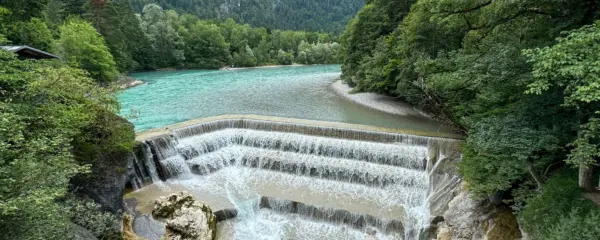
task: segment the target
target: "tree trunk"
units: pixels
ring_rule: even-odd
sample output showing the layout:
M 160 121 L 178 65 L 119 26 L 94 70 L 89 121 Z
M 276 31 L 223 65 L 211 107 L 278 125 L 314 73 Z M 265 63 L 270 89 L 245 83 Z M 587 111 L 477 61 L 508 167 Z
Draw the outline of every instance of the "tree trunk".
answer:
M 583 189 L 585 191 L 595 191 L 595 182 L 593 176 L 593 174 L 594 170 L 592 165 L 588 166 L 580 165 L 579 172 L 579 187 Z
M 528 169 L 531 175 L 534 179 L 537 185 L 537 190 L 540 191 L 542 190 L 544 182 L 545 182 L 542 176 L 535 170 L 532 162 L 529 162 L 528 165 Z

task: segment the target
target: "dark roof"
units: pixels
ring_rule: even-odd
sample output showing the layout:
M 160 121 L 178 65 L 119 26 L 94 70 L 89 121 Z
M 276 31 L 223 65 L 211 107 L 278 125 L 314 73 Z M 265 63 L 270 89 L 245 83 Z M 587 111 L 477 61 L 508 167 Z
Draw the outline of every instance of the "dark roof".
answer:
M 0 46 L 1 49 L 15 53 L 22 57 L 29 58 L 39 59 L 54 58 L 59 59 L 61 58 L 57 56 L 52 54 L 35 48 L 24 45 L 19 45 L 21 46 Z

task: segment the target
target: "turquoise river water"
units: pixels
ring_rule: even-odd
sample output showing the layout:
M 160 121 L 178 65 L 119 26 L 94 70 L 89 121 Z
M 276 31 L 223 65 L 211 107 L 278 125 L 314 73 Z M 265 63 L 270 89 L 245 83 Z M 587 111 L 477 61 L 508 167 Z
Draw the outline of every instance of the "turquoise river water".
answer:
M 136 125 L 136 131 L 152 129 L 196 118 L 228 114 L 254 114 L 370 125 L 428 131 L 438 131 L 441 124 L 424 117 L 405 117 L 382 112 L 353 103 L 336 93 L 329 85 L 340 78 L 340 65 L 320 65 L 318 66 L 296 66 L 247 69 L 230 71 L 208 70 L 189 70 L 135 73 L 130 75 L 147 83 L 140 86 L 128 89 L 119 94 L 118 99 L 121 104 L 121 114 Z

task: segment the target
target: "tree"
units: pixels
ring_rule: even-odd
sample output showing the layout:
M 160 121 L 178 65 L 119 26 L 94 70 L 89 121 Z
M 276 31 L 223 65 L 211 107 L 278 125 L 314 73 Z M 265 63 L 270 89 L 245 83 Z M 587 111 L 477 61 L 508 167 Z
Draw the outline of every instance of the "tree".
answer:
M 594 129 L 591 118 L 599 107 L 594 103 L 585 107 L 563 107 L 563 98 L 570 94 L 555 86 L 537 95 L 523 93 L 529 89 L 528 84 L 538 82 L 534 64 L 522 50 L 554 45 L 555 39 L 563 31 L 578 28 L 598 17 L 597 1 L 570 1 L 449 1 L 429 0 L 407 1 L 380 0 L 369 1 L 348 26 L 341 38 L 342 74 L 345 81 L 356 86 L 355 90 L 378 92 L 394 96 L 435 114 L 438 118 L 455 125 L 467 135 L 460 170 L 469 184 L 469 188 L 482 196 L 502 190 L 508 191 L 523 182 L 534 182 L 538 190 L 542 189 L 546 180 L 556 168 L 560 168 L 579 136 L 596 136 L 592 131 L 576 131 L 580 129 Z M 597 139 L 590 139 L 591 147 L 585 145 L 585 158 L 589 161 L 595 150 Z M 314 56 L 321 57 L 326 48 L 316 48 Z M 546 64 L 548 69 L 559 70 L 561 66 Z M 586 53 L 582 50 L 575 55 L 580 59 Z M 562 55 L 556 54 L 557 62 L 563 62 Z M 590 49 L 585 43 L 580 49 Z M 312 55 L 307 51 L 309 63 Z M 599 57 L 589 53 L 591 59 Z M 573 89 L 565 82 L 566 89 Z M 592 124 L 578 127 L 588 122 Z
M 540 127 L 528 122 L 527 116 L 519 116 L 520 112 L 516 111 L 510 114 L 488 117 L 477 122 L 471 128 L 463 150 L 464 157 L 460 164 L 460 171 L 468 182 L 477 182 L 470 189 L 477 194 L 492 194 L 498 190 L 506 190 L 510 188 L 513 182 L 523 178 L 523 174 L 529 174 L 537 185 L 538 190 L 541 190 L 545 182 L 544 173 L 546 166 L 552 163 L 552 158 L 541 156 L 535 153 L 550 152 L 555 151 L 558 147 L 558 141 L 550 129 Z
M 302 51 L 300 51 L 297 56 L 295 61 L 298 63 L 303 64 L 308 64 L 308 60 L 306 52 Z
M 39 7 L 36 3 L 32 3 L 25 1 L 22 6 L 9 3 L 5 3 L 9 8 L 0 7 L 0 34 L 4 36 L 6 42 L 16 45 L 27 45 L 44 50 L 49 50 L 52 39 L 52 34 L 45 22 L 38 17 L 32 16 L 28 13 L 23 13 L 22 7 L 29 4 L 33 8 Z M 38 11 L 34 9 L 31 11 Z
M 88 18 L 104 38 L 109 49 L 114 58 L 120 72 L 125 72 L 137 69 L 147 69 L 152 68 L 153 64 L 152 47 L 147 35 L 143 32 L 140 21 L 135 15 L 129 4 L 124 1 L 114 2 L 116 1 L 109 1 L 102 5 L 97 5 L 94 8 L 88 7 Z
M 6 35 L 12 44 L 19 45 L 27 45 L 47 51 L 50 50 L 51 43 L 53 39 L 52 37 L 52 33 L 44 21 L 38 18 L 33 17 L 28 21 L 22 21 L 16 22 L 7 26 L 8 30 Z
M 100 88 L 87 75 L 84 71 L 46 60 L 26 61 L 19 60 L 11 53 L 0 50 L 0 87 L 3 91 L 0 95 L 0 193 L 0 229 L 4 238 L 11 239 L 67 239 L 73 236 L 73 215 L 77 212 L 72 207 L 80 201 L 73 198 L 70 204 L 64 201 L 72 198 L 68 192 L 70 179 L 77 174 L 87 172 L 89 168 L 84 163 L 76 161 L 73 151 L 75 139 L 102 114 L 110 113 L 114 115 L 118 109 L 118 104 L 108 89 Z M 100 224 L 93 221 L 94 215 L 90 213 L 87 217 L 89 222 L 100 230 Z M 133 130 L 129 129 L 131 134 L 127 141 L 133 144 Z
M 150 4 L 145 6 L 142 15 L 142 28 L 147 35 L 151 42 L 155 53 L 154 57 L 157 67 L 176 67 L 181 65 L 185 59 L 184 53 L 183 52 L 184 44 L 181 37 L 178 33 L 167 20 L 162 8 L 155 4 Z
M 7 9 L 12 13 L 11 17 L 12 21 L 29 21 L 33 16 L 38 18 L 42 16 L 42 11 L 44 10 L 48 0 L 21 0 L 19 1 L 5 0 L 0 1 L 0 5 Z
M 284 51 L 285 50 L 280 49 L 279 50 L 277 53 L 277 60 L 279 64 L 284 65 L 291 65 L 293 61 L 293 53 Z
M 600 21 L 592 25 L 586 26 L 568 33 L 566 37 L 558 39 L 558 43 L 550 47 L 525 50 L 524 53 L 533 65 L 533 74 L 536 80 L 528 85 L 527 93 L 539 95 L 554 88 L 564 92 L 564 107 L 576 109 L 580 124 L 577 136 L 570 145 L 574 148 L 566 161 L 580 168 L 580 186 L 587 190 L 594 190 L 594 183 L 592 171 L 594 166 L 597 165 L 600 154 L 600 107 L 600 66 L 597 61 L 600 57 Z
M 186 64 L 188 67 L 201 68 L 208 68 L 212 69 L 221 67 L 227 65 L 229 57 L 229 45 L 225 42 L 225 38 L 221 34 L 221 32 L 217 25 L 200 21 L 190 27 L 188 36 L 185 40 L 186 46 L 185 56 L 186 54 Z
M 99 82 L 106 83 L 114 80 L 116 76 L 117 72 L 116 64 L 103 38 L 92 25 L 85 21 L 77 18 L 71 18 L 59 28 L 61 37 L 54 42 L 54 48 L 59 55 L 73 67 L 79 67 L 89 72 L 90 76 Z
M 253 51 L 250 47 L 251 46 L 246 45 L 245 49 L 239 55 L 239 59 L 233 63 L 237 65 L 237 66 L 252 67 L 256 66 L 257 62 L 257 60 Z
M 158 4 L 165 9 L 170 9 L 182 13 L 192 14 L 201 19 L 215 19 L 220 21 L 224 21 L 228 18 L 236 22 L 243 24 L 249 24 L 253 26 L 275 29 L 284 29 L 308 31 L 321 31 L 330 32 L 338 34 L 342 31 L 345 25 L 360 8 L 364 4 L 364 0 L 342 0 L 338 1 L 304 0 L 273 1 L 269 0 L 251 1 L 233 1 L 211 0 L 196 1 L 184 0 L 129 0 L 136 11 L 141 12 L 144 6 L 150 3 L 154 3 Z M 226 34 L 223 35 L 227 38 Z

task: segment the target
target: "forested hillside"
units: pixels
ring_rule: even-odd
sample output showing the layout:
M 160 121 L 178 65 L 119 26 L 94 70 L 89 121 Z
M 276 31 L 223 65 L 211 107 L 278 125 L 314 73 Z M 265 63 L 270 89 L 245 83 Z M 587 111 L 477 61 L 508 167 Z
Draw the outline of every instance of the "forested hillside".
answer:
M 145 5 L 137 15 L 127 1 L 46 0 L 33 3 L 27 2 L 20 4 L 9 1 L 3 4 L 10 7 L 4 12 L 5 23 L 0 28 L 0 32 L 6 36 L 6 43 L 14 45 L 26 45 L 56 53 L 76 67 L 80 67 L 91 73 L 92 77 L 107 82 L 114 80 L 118 72 L 124 72 L 165 68 L 192 68 L 213 69 L 227 66 L 246 67 L 281 64 L 288 65 L 293 63 L 310 64 L 339 63 L 337 36 L 332 34 L 302 31 L 280 30 L 252 27 L 248 24 L 239 24 L 230 18 L 223 20 L 200 20 L 197 16 L 189 14 L 181 14 L 174 10 L 166 10 L 155 4 Z M 99 32 L 101 38 L 92 42 L 93 47 L 82 43 L 81 34 L 96 36 Z M 81 20 L 90 23 L 93 28 L 86 28 L 79 24 L 72 24 Z M 91 54 L 80 54 L 92 50 Z
M 219 19 L 224 20 L 230 17 L 237 22 L 249 24 L 256 27 L 263 27 L 273 29 L 282 29 L 312 31 L 321 31 L 335 33 L 340 33 L 352 17 L 363 6 L 363 0 L 255 0 L 251 1 L 237 0 L 129 0 L 136 11 L 141 12 L 146 4 L 156 3 L 166 9 L 170 9 L 175 10 L 180 13 L 187 13 L 192 14 L 202 19 Z
M 342 37 L 343 78 L 357 90 L 378 92 L 395 96 L 436 114 L 440 118 L 459 126 L 468 136 L 462 148 L 463 158 L 459 168 L 471 191 L 482 198 L 504 192 L 504 202 L 515 210 L 524 229 L 534 239 L 597 239 L 600 234 L 598 223 L 600 212 L 591 202 L 585 200 L 577 185 L 577 169 L 579 169 L 579 187 L 593 192 L 599 175 L 592 170 L 597 166 L 600 155 L 600 78 L 598 65 L 600 48 L 599 2 L 594 0 L 552 1 L 529 0 L 519 1 L 456 0 L 370 0 L 350 23 Z

